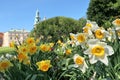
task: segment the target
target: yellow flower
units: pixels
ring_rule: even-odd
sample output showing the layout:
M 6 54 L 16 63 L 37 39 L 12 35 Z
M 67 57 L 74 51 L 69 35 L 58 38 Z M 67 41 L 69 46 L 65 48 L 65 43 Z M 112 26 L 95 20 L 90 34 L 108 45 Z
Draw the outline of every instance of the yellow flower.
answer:
M 75 62 L 74 67 L 76 67 L 80 68 L 80 70 L 84 73 L 88 67 L 83 57 L 77 54 L 75 54 L 73 58 L 74 60 L 74 64 Z
M 71 40 L 76 40 L 76 35 L 72 33 L 70 33 L 70 36 Z
M 0 72 L 3 72 L 9 68 L 10 67 L 14 65 L 8 60 L 2 60 L 0 63 Z
M 54 43 L 49 43 L 50 47 L 53 47 L 54 45 Z
M 19 52 L 27 54 L 28 53 L 28 49 L 27 46 L 20 46 L 18 52 L 19 54 Z
M 9 43 L 10 48 L 11 47 L 15 47 L 15 43 L 13 41 Z
M 37 50 L 37 46 L 36 45 L 32 45 L 29 47 L 29 51 L 31 55 L 35 53 Z
M 84 27 L 83 30 L 84 33 L 88 33 L 89 32 L 89 28 L 88 27 Z
M 20 62 L 24 61 L 28 59 L 28 56 L 27 55 L 23 53 L 19 53 L 17 57 L 18 57 L 19 62 Z
M 34 38 L 28 38 L 27 37 L 26 42 L 28 45 L 31 44 L 35 43 L 35 42 Z
M 118 27 L 119 25 L 120 27 L 120 19 L 117 19 L 112 22 L 113 24 L 114 25 Z
M 36 39 L 35 43 L 36 41 L 36 44 L 40 42 L 40 39 Z
M 102 30 L 98 29 L 95 31 L 95 37 L 99 39 L 103 39 L 104 37 L 104 32 L 103 34 Z
M 51 51 L 51 47 L 49 45 L 45 44 L 41 44 L 40 46 L 40 50 L 44 52 L 49 51 Z
M 86 35 L 83 33 L 78 33 L 76 37 L 77 37 L 77 41 L 80 43 L 84 43 L 86 40 Z
M 93 64 L 97 62 L 98 61 L 100 61 L 106 65 L 108 65 L 108 60 L 107 56 L 109 56 L 115 53 L 114 52 L 114 51 L 112 47 L 108 45 L 106 45 L 108 44 L 104 42 L 100 42 L 100 40 L 96 39 L 90 39 L 88 42 L 88 46 L 89 46 L 87 50 L 83 52 L 85 53 L 83 54 L 85 54 L 89 55 L 90 63 Z
M 50 66 L 51 68 L 50 60 L 43 60 L 36 63 L 37 67 L 38 65 L 38 70 L 44 71 L 44 72 L 49 70 Z
M 71 53 L 71 49 L 68 49 L 65 51 L 66 55 L 72 54 Z
M 91 29 L 92 28 L 92 24 L 90 23 L 86 23 L 86 25 L 85 26 Z
M 57 43 L 60 44 L 63 42 L 60 40 L 58 40 Z
M 80 65 L 84 64 L 84 60 L 83 57 L 80 56 L 76 57 L 77 58 L 73 61 L 78 65 Z
M 95 30 L 98 28 L 99 28 L 96 22 L 92 22 L 88 20 L 87 21 L 87 22 L 85 26 L 86 28 L 87 26 L 88 30 L 94 31 Z
M 103 57 L 105 53 L 105 50 L 103 46 L 97 45 L 95 46 L 91 49 L 91 53 L 96 56 L 99 57 Z

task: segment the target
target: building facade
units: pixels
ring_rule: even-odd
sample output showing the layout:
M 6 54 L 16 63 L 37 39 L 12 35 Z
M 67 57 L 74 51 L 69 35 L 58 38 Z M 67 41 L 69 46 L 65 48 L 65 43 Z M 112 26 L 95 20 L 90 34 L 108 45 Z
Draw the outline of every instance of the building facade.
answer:
M 19 41 L 21 44 L 29 35 L 29 31 L 27 31 L 24 29 L 12 29 L 4 33 L 0 33 L 0 46 L 9 46 L 10 42 L 12 42 L 12 41 L 19 45 Z M 38 10 L 37 9 L 34 21 L 34 29 L 35 29 L 37 24 L 40 22 L 41 22 L 40 14 Z M 46 18 L 45 16 L 43 20 L 46 20 Z
M 3 44 L 3 38 L 4 34 L 2 33 L 0 33 L 0 48 Z
M 9 46 L 10 42 L 12 42 L 12 41 L 19 45 L 19 41 L 21 43 L 29 36 L 29 32 L 24 29 L 19 30 L 21 29 L 13 29 L 9 30 L 9 31 L 4 33 L 3 39 L 3 43 L 2 46 Z

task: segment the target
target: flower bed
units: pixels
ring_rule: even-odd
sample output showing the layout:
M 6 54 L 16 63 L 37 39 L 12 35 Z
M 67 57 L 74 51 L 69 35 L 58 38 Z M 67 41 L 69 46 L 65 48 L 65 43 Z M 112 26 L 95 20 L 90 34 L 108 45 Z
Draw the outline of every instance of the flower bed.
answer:
M 102 27 L 99 27 L 96 22 L 87 21 L 86 25 L 83 28 L 83 32 L 81 33 L 70 33 L 70 39 L 69 37 L 65 43 L 60 40 L 59 39 L 57 43 L 53 42 L 50 43 L 42 42 L 39 39 L 35 40 L 34 38 L 30 38 L 26 39 L 24 43 L 22 43 L 19 47 L 17 46 L 15 47 L 16 51 L 14 55 L 13 56 L 15 57 L 11 57 L 7 58 L 7 57 L 0 61 L 0 70 L 1 74 L 5 79 L 6 80 L 103 80 L 101 79 L 108 80 L 119 80 L 120 78 L 120 58 L 119 60 L 120 54 L 120 44 L 119 40 L 120 36 L 120 19 L 117 19 L 112 22 L 113 23 L 113 27 L 108 29 L 107 30 Z

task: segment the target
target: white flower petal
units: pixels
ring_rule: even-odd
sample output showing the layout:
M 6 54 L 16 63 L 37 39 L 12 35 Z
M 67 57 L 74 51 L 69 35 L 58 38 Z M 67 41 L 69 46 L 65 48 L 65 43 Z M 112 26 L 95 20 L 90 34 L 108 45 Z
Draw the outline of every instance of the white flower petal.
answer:
M 76 68 L 80 66 L 76 64 L 74 64 L 74 65 L 72 66 Z
M 86 69 L 84 66 L 79 68 L 81 69 L 80 70 L 84 73 L 85 73 Z
M 87 42 L 89 46 L 95 45 L 95 44 L 99 42 L 99 40 L 97 39 L 89 39 L 88 42 Z
M 84 73 L 86 72 L 86 70 L 88 67 L 85 61 L 84 60 L 84 65 L 79 66 L 81 71 Z
M 91 64 L 93 64 L 97 62 L 98 60 L 95 56 L 91 56 L 90 61 Z
M 108 59 L 106 55 L 105 54 L 104 58 L 99 58 L 99 60 L 105 64 L 107 67 L 108 65 Z
M 114 52 L 114 51 L 112 47 L 108 45 L 106 47 L 105 45 L 105 50 L 108 56 L 109 54 L 110 56 L 115 53 Z
M 91 53 L 90 54 L 91 50 L 89 47 L 87 50 L 82 53 L 90 55 Z

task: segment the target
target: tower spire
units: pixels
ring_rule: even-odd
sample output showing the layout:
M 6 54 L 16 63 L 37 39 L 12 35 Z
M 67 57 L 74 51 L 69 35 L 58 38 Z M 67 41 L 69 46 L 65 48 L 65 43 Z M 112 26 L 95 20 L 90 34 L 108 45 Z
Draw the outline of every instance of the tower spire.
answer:
M 36 13 L 34 23 L 34 28 L 35 26 L 35 25 L 39 23 L 40 22 L 40 18 L 39 14 L 40 16 L 39 11 L 37 8 Z

